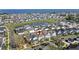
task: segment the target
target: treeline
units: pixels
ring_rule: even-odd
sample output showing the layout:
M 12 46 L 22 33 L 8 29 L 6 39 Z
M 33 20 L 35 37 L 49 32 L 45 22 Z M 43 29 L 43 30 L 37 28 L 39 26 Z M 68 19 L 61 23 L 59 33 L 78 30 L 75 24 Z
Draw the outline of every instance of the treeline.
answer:
M 68 15 L 64 18 L 68 21 L 74 22 L 72 21 L 79 23 L 79 15 Z

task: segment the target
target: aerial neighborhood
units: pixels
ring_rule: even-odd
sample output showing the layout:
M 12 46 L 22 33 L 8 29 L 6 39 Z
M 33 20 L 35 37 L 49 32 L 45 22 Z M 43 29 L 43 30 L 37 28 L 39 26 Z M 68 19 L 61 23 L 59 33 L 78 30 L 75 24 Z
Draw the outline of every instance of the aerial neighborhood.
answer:
M 48 12 L 42 13 L 39 12 L 35 13 L 9 13 L 11 14 L 5 13 L 1 13 L 0 16 L 0 50 L 66 50 L 75 49 L 79 49 L 79 13 L 73 12 L 68 12 L 70 13 L 66 12 L 54 13 Z

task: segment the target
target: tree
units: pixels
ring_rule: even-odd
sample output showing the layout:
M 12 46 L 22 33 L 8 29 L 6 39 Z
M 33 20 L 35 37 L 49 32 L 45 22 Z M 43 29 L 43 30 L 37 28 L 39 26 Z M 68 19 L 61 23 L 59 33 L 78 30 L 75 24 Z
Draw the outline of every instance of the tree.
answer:
M 65 19 L 69 21 L 71 21 L 75 20 L 75 17 L 72 15 L 68 15 Z

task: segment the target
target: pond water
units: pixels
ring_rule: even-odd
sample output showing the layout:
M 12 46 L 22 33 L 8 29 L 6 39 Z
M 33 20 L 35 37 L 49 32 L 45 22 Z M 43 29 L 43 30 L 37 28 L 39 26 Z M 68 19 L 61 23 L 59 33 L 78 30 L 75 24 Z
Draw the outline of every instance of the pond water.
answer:
M 39 23 L 41 22 L 37 23 L 34 23 L 30 25 L 33 26 L 48 26 L 50 24 L 43 22 Z

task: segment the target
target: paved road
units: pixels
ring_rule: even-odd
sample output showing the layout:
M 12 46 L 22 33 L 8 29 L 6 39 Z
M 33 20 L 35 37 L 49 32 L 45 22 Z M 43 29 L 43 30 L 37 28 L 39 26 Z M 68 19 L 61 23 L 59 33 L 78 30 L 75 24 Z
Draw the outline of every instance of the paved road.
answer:
M 10 49 L 15 50 L 16 49 L 16 45 L 14 37 L 14 33 L 11 29 L 9 32 L 10 36 L 9 35 L 10 41 Z
M 11 29 L 10 31 L 7 26 L 5 26 L 7 30 L 8 37 L 7 41 L 8 40 L 7 44 L 8 44 L 7 48 L 8 50 L 11 49 L 16 49 L 16 45 L 14 37 L 14 33 Z

